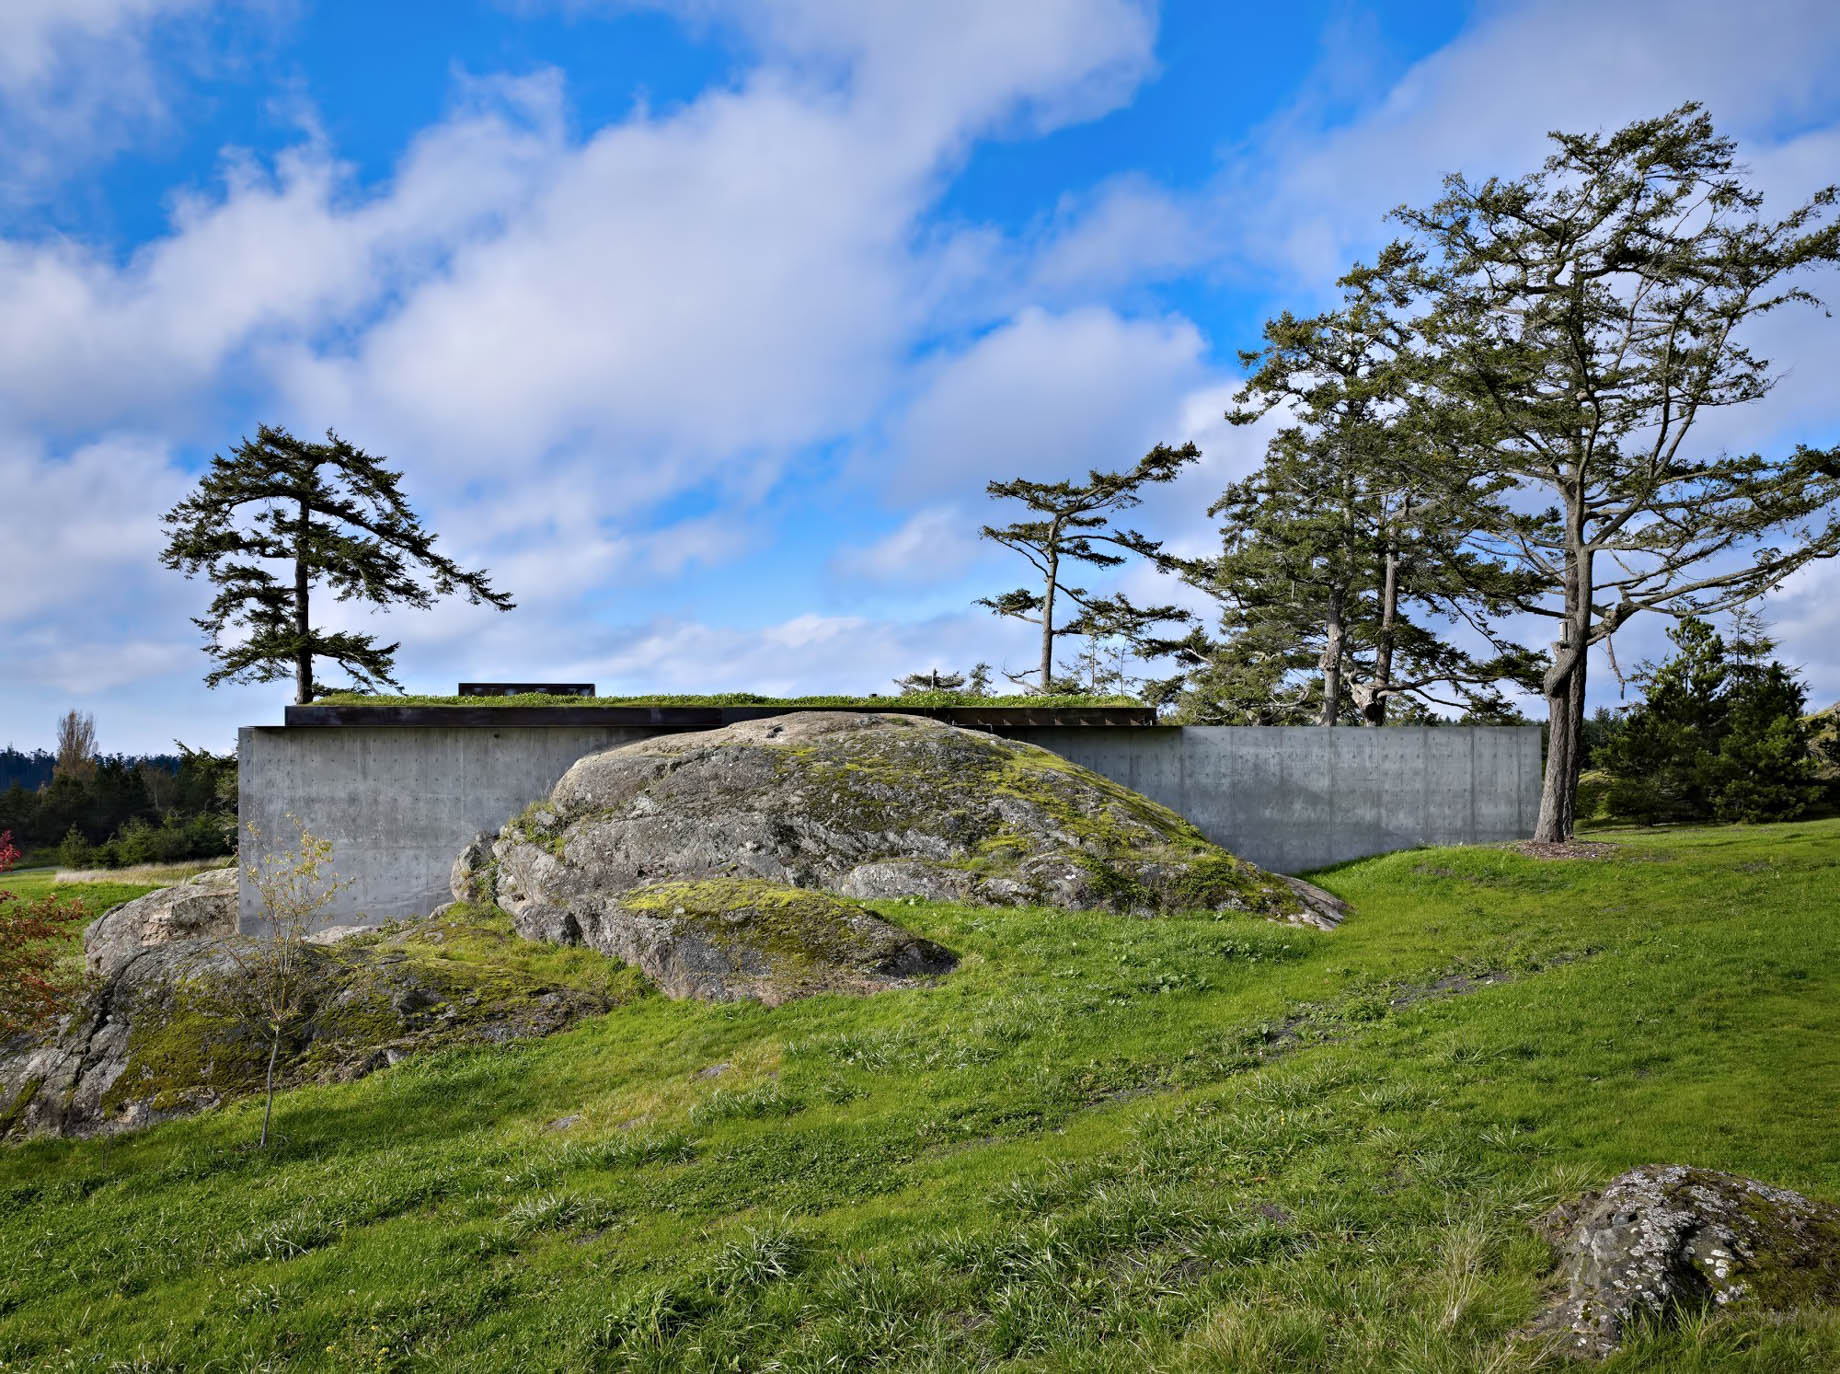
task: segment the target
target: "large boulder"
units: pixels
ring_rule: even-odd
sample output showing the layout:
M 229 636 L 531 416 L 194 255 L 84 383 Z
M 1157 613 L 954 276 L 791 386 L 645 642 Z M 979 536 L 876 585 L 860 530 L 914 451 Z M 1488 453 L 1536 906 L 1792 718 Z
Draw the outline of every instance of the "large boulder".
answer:
M 893 714 L 806 712 L 695 733 L 652 738 L 585 757 L 569 769 L 546 799 L 510 820 L 490 843 L 471 844 L 453 868 L 456 899 L 492 898 L 537 938 L 566 938 L 610 920 L 628 891 L 667 880 L 748 879 L 865 899 L 912 897 L 987 905 L 1042 905 L 1152 913 L 1186 910 L 1235 910 L 1330 928 L 1342 914 L 1328 895 L 1258 869 L 1211 844 L 1188 821 L 1137 793 L 1038 747 L 924 718 Z
M 146 946 L 101 977 L 82 1005 L 46 1036 L 0 1043 L 0 1136 L 97 1134 L 152 1124 L 262 1090 L 269 1045 L 259 986 L 274 950 L 260 941 L 234 938 L 170 940 Z M 417 925 L 395 936 L 354 937 L 331 947 L 307 944 L 294 951 L 299 1003 L 284 1036 L 276 1071 L 278 1087 L 356 1078 L 425 1048 L 546 1035 L 612 1006 L 602 960 L 575 985 L 546 977 L 530 966 L 526 946 L 496 915 L 497 926 L 457 917 Z M 449 957 L 458 941 L 468 949 L 465 957 Z M 495 943 L 510 957 L 494 957 Z
M 237 926 L 238 872 L 235 866 L 204 871 L 184 882 L 158 890 L 117 907 L 90 924 L 83 935 L 86 974 L 99 978 L 112 977 L 142 950 L 177 941 L 187 941 L 234 935 Z
M 1840 1208 L 1739 1176 L 1691 1167 L 1650 1165 L 1630 1170 L 1604 1189 L 1558 1207 L 1541 1220 L 1542 1229 L 1556 1247 L 1566 1291 L 1533 1325 L 1532 1334 L 1553 1340 L 1568 1353 L 1597 1359 L 1612 1353 L 1637 1318 L 1672 1319 L 1683 1311 L 1739 1304 L 1777 1312 L 1840 1301 Z
M 872 993 L 950 971 L 956 956 L 857 905 L 830 894 L 751 879 L 714 879 L 631 888 L 614 900 L 582 909 L 563 929 L 544 929 L 541 934 L 560 943 L 583 943 L 641 969 L 667 996 L 712 1001 L 756 1000 L 771 1005 L 816 992 Z

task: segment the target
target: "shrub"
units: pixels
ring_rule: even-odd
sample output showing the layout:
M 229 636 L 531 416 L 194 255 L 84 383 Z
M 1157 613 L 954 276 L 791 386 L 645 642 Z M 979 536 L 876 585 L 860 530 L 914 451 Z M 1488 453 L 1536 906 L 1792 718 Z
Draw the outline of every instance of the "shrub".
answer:
M 1689 617 L 1669 632 L 1677 652 L 1646 675 L 1646 700 L 1631 709 L 1600 751 L 1600 765 L 1609 778 L 1603 801 L 1611 814 L 1645 823 L 1712 818 L 1724 821 L 1787 820 L 1801 815 L 1820 795 L 1810 724 L 1802 718 L 1805 691 L 1786 666 L 1761 660 L 1771 647 L 1767 641 L 1751 640 L 1734 654 L 1708 623 Z

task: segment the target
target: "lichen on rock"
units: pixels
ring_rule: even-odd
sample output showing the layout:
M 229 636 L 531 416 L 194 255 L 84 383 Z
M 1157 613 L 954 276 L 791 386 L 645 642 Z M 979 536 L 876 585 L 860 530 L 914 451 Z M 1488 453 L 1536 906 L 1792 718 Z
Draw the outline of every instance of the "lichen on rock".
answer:
M 1840 1302 L 1840 1207 L 1739 1176 L 1696 1168 L 1656 1165 L 1630 1170 L 1603 1189 L 1553 1209 L 1538 1224 L 1557 1251 L 1565 1291 L 1527 1332 L 1577 1356 L 1601 1358 L 1615 1351 L 1633 1322 L 1643 1319 L 1669 1320 L 1682 1311 L 1741 1304 L 1762 1310 L 1782 1311 Z
M 633 888 L 676 880 L 748 879 L 867 900 L 909 896 L 995 906 L 1040 905 L 1151 914 L 1185 910 L 1242 911 L 1305 924 L 1333 926 L 1341 913 L 1210 843 L 1187 820 L 1131 790 L 1036 746 L 909 715 L 812 712 L 651 739 L 590 755 L 573 765 L 546 798 L 507 822 L 486 854 L 474 848 L 455 865 L 455 895 L 489 884 L 493 896 L 532 937 L 568 941 Z

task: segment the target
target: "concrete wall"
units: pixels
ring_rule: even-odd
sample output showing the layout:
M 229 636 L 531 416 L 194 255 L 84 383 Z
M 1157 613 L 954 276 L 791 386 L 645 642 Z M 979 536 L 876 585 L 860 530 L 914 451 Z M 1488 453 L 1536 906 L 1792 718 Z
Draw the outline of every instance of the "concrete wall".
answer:
M 1541 740 L 1539 727 L 1390 727 L 1382 729 L 1299 727 L 1185 727 L 1141 729 L 1034 729 L 1015 733 L 1164 804 L 1193 821 L 1211 840 L 1265 868 L 1292 875 L 1347 860 L 1419 845 L 1491 843 L 1527 837 L 1534 827 L 1541 787 Z
M 353 884 L 338 895 L 328 924 L 421 917 L 449 898 L 449 870 L 459 851 L 480 831 L 494 833 L 515 813 L 547 793 L 572 763 L 586 754 L 654 735 L 655 729 L 556 727 L 514 728 L 324 728 L 246 727 L 239 731 L 239 821 L 258 826 L 262 839 L 255 847 L 243 836 L 244 863 L 274 847 L 287 847 L 299 840 L 294 818 L 333 846 L 333 869 Z M 256 905 L 246 880 L 242 883 L 240 922 L 251 931 Z
M 1540 733 L 1537 727 L 1390 727 L 1382 730 L 1300 727 L 1027 728 L 1006 731 L 1117 780 L 1189 817 L 1215 842 L 1265 867 L 1289 874 L 1412 845 L 1500 842 L 1530 835 L 1540 792 Z M 584 754 L 659 733 L 654 727 L 251 727 L 239 731 L 240 816 L 265 836 L 261 846 L 246 845 L 245 861 L 297 835 L 291 815 L 334 846 L 334 869 L 353 885 L 340 894 L 329 922 L 419 917 L 448 899 L 448 869 L 461 848 L 479 831 L 494 832 L 514 813 L 548 792 L 567 767 Z M 245 883 L 241 920 L 250 929 L 256 907 Z

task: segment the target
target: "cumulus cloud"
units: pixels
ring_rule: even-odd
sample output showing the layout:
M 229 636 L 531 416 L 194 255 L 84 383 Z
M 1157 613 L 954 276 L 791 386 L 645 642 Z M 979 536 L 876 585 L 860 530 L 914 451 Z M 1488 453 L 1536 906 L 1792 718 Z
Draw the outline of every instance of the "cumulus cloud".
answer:
M 1132 319 L 1096 305 L 1056 314 L 1031 306 L 960 351 L 933 358 L 912 401 L 893 424 L 883 462 L 893 499 L 906 501 L 945 493 L 971 495 L 991 479 L 1044 479 L 1128 466 L 1156 443 L 1171 437 L 1161 428 L 1185 391 L 1203 376 L 1202 339 L 1192 322 L 1179 318 Z
M 165 91 L 145 48 L 155 24 L 203 14 L 215 0 L 10 0 L 0 8 L 0 137 L 9 149 L 0 178 L 0 198 L 20 198 L 167 123 Z
M 1239 208 L 1235 252 L 1249 269 L 1284 269 L 1298 284 L 1322 286 L 1390 232 L 1379 218 L 1400 202 L 1419 203 L 1435 198 L 1442 174 L 1458 170 L 1480 175 L 1531 171 L 1548 152 L 1547 131 L 1611 128 L 1699 99 L 1723 128 L 1745 136 L 1747 156 L 1792 131 L 1825 97 L 1840 50 L 1840 13 L 1822 0 L 1766 0 L 1739 8 L 1716 0 L 1634 0 L 1609 6 L 1589 0 L 1541 0 L 1485 9 L 1457 39 L 1418 62 L 1351 117 L 1324 123 L 1316 103 L 1278 115 L 1229 168 L 1222 190 Z
M 473 84 L 452 116 L 412 143 L 386 193 L 361 197 L 330 150 L 312 142 L 284 153 L 271 170 L 239 155 L 228 159 L 219 195 L 186 194 L 175 202 L 172 230 L 119 264 L 102 252 L 68 240 L 0 242 L 0 313 L 32 326 L 0 333 L 0 399 L 13 419 L 52 434 L 115 424 L 158 424 L 181 429 L 207 390 L 285 344 L 309 347 L 328 330 L 359 323 L 386 296 L 436 274 L 459 241 L 493 229 L 562 153 L 559 82 L 551 73 L 518 81 Z
M 64 458 L 53 458 L 30 440 L 0 436 L 0 487 L 13 514 L 14 531 L 0 544 L 0 584 L 9 589 L 0 602 L 0 629 L 10 637 L 53 619 L 94 621 L 150 609 L 146 589 L 164 537 L 156 515 L 181 493 L 187 481 L 165 445 L 144 438 L 115 437 L 83 445 Z M 172 600 L 160 597 L 161 610 L 172 606 Z
M 888 535 L 866 546 L 841 550 L 833 561 L 833 574 L 845 579 L 863 579 L 878 583 L 927 584 L 949 581 L 961 576 L 979 552 L 977 532 L 980 523 L 955 503 L 918 510 Z

